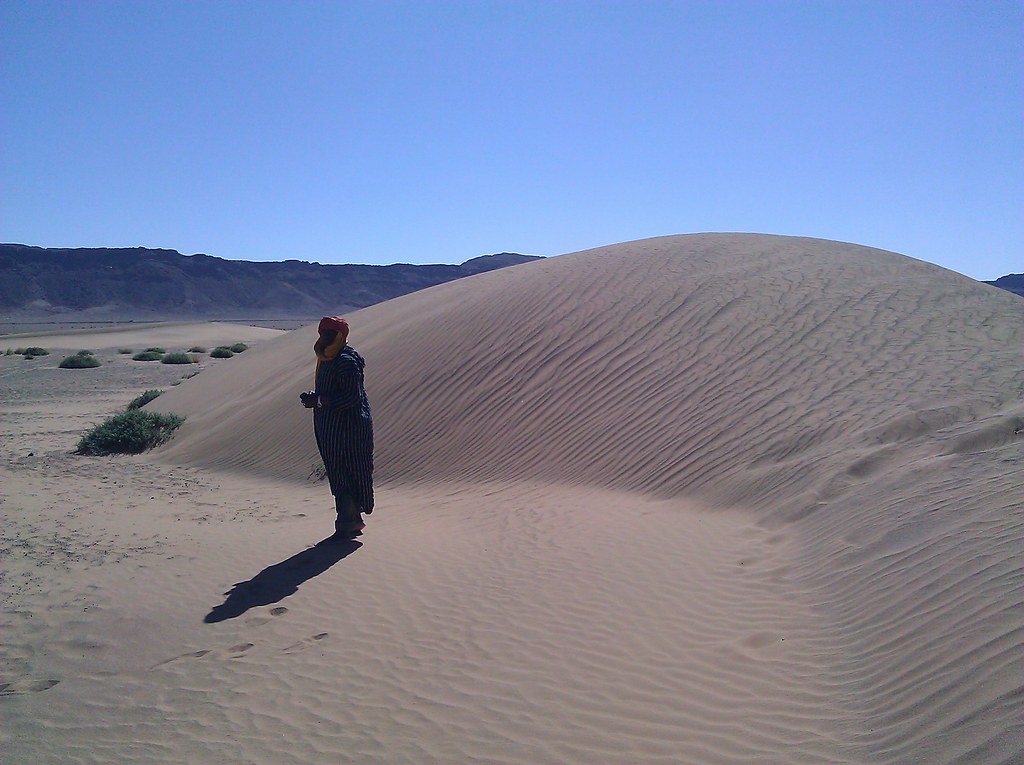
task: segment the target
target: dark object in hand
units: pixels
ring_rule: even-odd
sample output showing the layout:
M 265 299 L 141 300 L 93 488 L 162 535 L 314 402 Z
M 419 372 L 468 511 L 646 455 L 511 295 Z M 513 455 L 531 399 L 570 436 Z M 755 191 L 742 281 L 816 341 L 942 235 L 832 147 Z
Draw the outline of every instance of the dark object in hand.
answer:
M 302 404 L 306 408 L 312 408 L 316 407 L 317 395 L 315 391 L 308 391 L 300 394 L 299 398 Z

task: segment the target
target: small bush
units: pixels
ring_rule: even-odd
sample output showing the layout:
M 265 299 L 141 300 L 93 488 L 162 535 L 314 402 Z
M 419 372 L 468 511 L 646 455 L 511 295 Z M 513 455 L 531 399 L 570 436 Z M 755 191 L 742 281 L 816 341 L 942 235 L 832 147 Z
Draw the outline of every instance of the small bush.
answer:
M 240 342 L 226 347 L 234 353 L 241 353 L 248 349 L 248 346 L 244 343 Z
M 19 355 L 24 355 L 26 349 L 22 347 L 14 349 L 14 354 Z
M 93 356 L 95 355 L 93 351 L 85 349 L 81 350 L 79 350 L 76 355 L 81 356 Z
M 14 350 L 11 348 L 7 348 L 5 352 L 5 355 L 14 355 Z
M 119 453 L 128 454 L 137 454 L 167 441 L 184 420 L 181 416 L 173 414 L 160 414 L 136 409 L 116 414 L 87 432 L 80 440 L 76 450 L 78 454 L 103 455 Z
M 148 350 L 146 351 L 135 354 L 132 358 L 137 361 L 160 361 L 163 357 L 163 353 Z
M 23 355 L 28 356 L 44 356 L 49 355 L 49 351 L 43 348 L 39 347 L 29 347 L 22 350 Z
M 167 351 L 161 347 L 151 347 L 146 349 L 146 352 L 151 352 L 163 354 Z
M 234 355 L 233 351 L 226 347 L 216 347 L 209 355 L 213 358 L 229 358 Z
M 59 365 L 60 368 L 67 369 L 71 369 L 92 368 L 101 366 L 101 361 L 92 354 L 88 352 L 84 353 L 80 353 L 63 358 Z
M 187 350 L 190 353 L 207 353 L 207 348 L 200 346 L 193 346 Z
M 161 363 L 166 364 L 188 364 L 195 363 L 195 359 L 189 354 L 182 352 L 173 352 L 166 355 L 161 359 Z
M 125 355 L 133 353 L 133 349 L 127 348 L 123 348 L 118 350 L 118 353 L 121 354 Z
M 150 389 L 141 394 L 131 401 L 126 407 L 126 411 L 130 411 L 139 409 L 160 395 L 164 391 L 155 389 Z

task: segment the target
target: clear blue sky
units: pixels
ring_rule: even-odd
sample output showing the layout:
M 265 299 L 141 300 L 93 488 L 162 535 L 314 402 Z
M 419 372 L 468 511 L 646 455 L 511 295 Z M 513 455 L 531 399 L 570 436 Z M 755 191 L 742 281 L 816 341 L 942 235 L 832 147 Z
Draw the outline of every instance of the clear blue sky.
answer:
M 0 5 L 0 241 L 47 246 L 148 246 L 248 260 L 302 259 L 328 263 L 457 262 L 499 250 L 552 255 L 649 236 L 704 231 L 749 231 L 826 237 L 889 249 L 988 280 L 1024 267 L 1024 3 L 993 0 L 688 2 L 624 1 L 209 2 L 4 0 Z

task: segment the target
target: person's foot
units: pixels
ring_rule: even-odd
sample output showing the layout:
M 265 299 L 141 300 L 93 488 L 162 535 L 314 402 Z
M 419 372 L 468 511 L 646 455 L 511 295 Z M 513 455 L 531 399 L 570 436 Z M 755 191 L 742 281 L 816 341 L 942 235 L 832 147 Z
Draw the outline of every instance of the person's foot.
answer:
M 361 535 L 365 524 L 361 522 L 357 522 L 348 526 L 342 527 L 336 527 L 336 531 L 330 539 L 344 540 L 351 539 Z

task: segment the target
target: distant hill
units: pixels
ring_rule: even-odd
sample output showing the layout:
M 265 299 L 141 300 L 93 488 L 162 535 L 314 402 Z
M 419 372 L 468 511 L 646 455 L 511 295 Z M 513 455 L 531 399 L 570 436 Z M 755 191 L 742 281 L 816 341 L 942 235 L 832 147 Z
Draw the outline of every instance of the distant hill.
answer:
M 356 309 L 448 281 L 533 260 L 537 257 L 504 252 L 475 258 L 458 265 L 327 265 L 296 260 L 277 262 L 232 261 L 203 254 L 184 255 L 174 250 L 139 248 L 46 248 L 4 243 L 0 247 L 0 310 L 9 321 L 66 318 L 128 320 L 265 318 L 309 318 Z
M 1020 296 L 1024 297 L 1024 274 L 1010 274 L 1001 277 L 993 281 L 983 282 L 1009 291 Z

